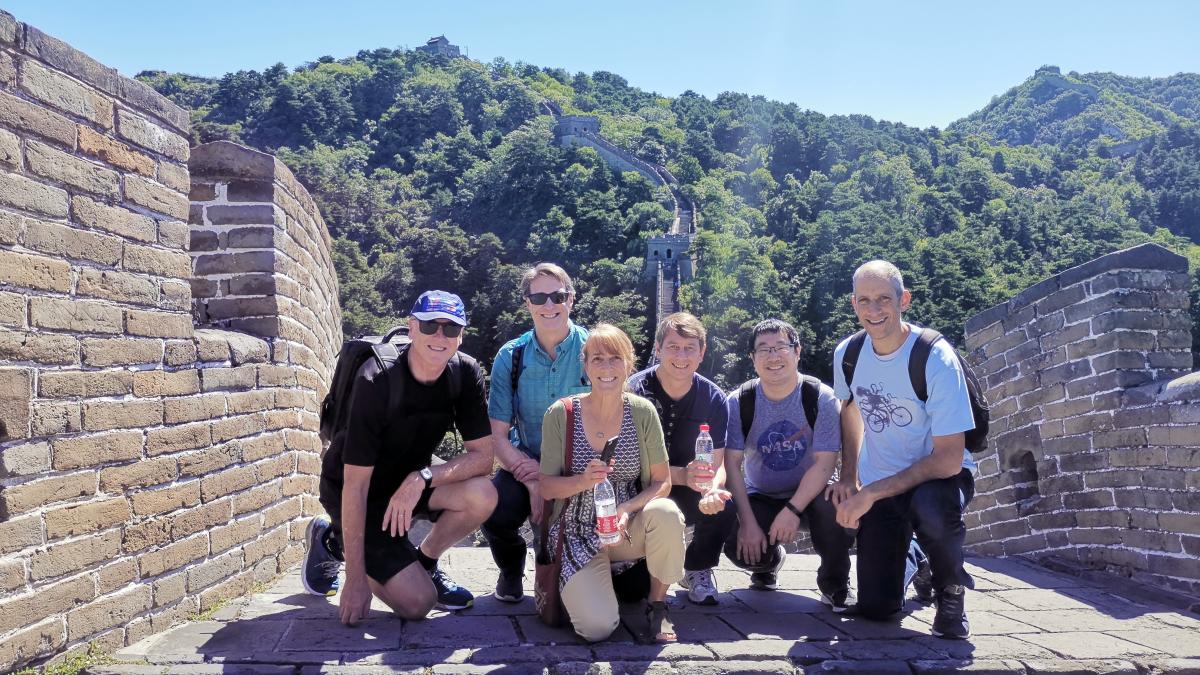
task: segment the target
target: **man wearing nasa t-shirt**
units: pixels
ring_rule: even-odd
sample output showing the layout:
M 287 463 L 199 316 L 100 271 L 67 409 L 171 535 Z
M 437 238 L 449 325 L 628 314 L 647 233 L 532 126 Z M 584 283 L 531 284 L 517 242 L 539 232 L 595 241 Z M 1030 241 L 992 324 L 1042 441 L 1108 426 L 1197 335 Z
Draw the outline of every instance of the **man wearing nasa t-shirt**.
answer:
M 882 619 L 902 609 L 907 585 L 917 576 L 918 593 L 931 591 L 938 605 L 932 632 L 939 637 L 963 639 L 970 634 L 964 606 L 965 588 L 973 588 L 973 581 L 963 567 L 964 511 L 975 490 L 972 474 L 975 465 L 965 447 L 964 432 L 975 427 L 966 382 L 952 346 L 942 339 L 934 343 L 925 369 L 927 398 L 923 403 L 913 390 L 908 367 L 909 356 L 921 329 L 901 319 L 911 300 L 898 268 L 880 259 L 863 264 L 854 274 L 852 304 L 866 337 L 848 384 L 842 366 L 850 337 L 840 343 L 834 352 L 834 391 L 842 402 L 844 452 L 841 479 L 827 490 L 841 526 L 858 528 L 858 612 L 868 618 Z
M 770 318 L 754 327 L 749 346 L 758 380 L 753 390 L 754 408 L 748 436 L 744 436 L 739 391 L 735 389 L 727 399 L 728 420 L 725 453 L 727 484 L 738 513 L 739 529 L 726 543 L 725 554 L 738 566 L 751 571 L 751 589 L 773 591 L 785 556 L 784 545 L 793 541 L 802 522 L 806 526 L 821 561 L 816 578 L 823 602 L 836 612 L 844 612 L 854 601 L 849 585 L 851 537 L 836 523 L 834 506 L 826 499 L 825 488 L 834 471 L 841 444 L 839 404 L 829 386 L 818 384 L 816 421 L 811 427 L 804 409 L 802 377 L 798 370 L 800 348 L 797 330 L 787 323 Z

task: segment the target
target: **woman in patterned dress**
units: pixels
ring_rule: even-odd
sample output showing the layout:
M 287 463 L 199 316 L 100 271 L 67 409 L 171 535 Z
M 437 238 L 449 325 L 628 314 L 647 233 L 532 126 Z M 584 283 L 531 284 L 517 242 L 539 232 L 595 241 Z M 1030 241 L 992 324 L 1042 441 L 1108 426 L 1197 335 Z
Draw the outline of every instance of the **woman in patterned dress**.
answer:
M 565 532 L 560 587 L 562 600 L 577 634 L 589 641 L 606 640 L 616 629 L 620 620 L 610 570 L 610 562 L 645 558 L 652 581 L 645 611 L 649 625 L 646 636 L 662 643 L 677 639 L 664 602 L 668 587 L 683 577 L 684 519 L 677 506 L 667 497 L 670 487 L 668 460 L 659 418 L 650 402 L 625 391 L 626 380 L 635 370 L 633 345 L 627 335 L 614 325 L 600 324 L 593 329 L 583 349 L 584 369 L 592 384 L 591 392 L 571 397 L 574 413 L 573 428 L 567 429 L 565 402 L 557 401 L 546 413 L 543 428 L 541 464 L 543 497 L 556 500 L 550 535 L 555 540 L 561 527 Z M 618 543 L 602 546 L 597 532 L 592 488 L 608 477 L 616 492 Z M 609 466 L 598 460 L 606 440 L 615 436 L 620 439 Z M 572 463 L 564 468 L 566 437 L 572 435 Z

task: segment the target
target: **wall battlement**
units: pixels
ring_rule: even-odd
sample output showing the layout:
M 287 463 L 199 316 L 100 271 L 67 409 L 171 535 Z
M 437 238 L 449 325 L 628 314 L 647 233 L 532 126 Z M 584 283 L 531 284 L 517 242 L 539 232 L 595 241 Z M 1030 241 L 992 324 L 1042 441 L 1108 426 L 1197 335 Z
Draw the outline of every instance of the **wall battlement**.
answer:
M 93 644 L 108 652 L 180 622 L 279 574 L 302 556 L 303 517 L 321 510 L 315 499 L 320 447 L 316 414 L 342 334 L 329 236 L 308 194 L 276 159 L 226 142 L 188 149 L 188 113 L 147 87 L 0 11 L 0 427 L 0 673 L 50 657 L 53 662 Z

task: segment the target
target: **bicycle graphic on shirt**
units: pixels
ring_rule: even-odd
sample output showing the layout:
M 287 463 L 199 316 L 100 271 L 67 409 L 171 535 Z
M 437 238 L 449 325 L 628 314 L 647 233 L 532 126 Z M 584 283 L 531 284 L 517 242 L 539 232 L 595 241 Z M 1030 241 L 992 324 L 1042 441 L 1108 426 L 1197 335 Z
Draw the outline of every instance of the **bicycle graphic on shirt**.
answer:
M 891 424 L 901 427 L 909 425 L 912 421 L 912 414 L 907 408 L 894 402 L 894 394 L 884 393 L 880 384 L 871 384 L 869 389 L 857 386 L 855 395 L 868 428 L 875 433 L 881 432 Z

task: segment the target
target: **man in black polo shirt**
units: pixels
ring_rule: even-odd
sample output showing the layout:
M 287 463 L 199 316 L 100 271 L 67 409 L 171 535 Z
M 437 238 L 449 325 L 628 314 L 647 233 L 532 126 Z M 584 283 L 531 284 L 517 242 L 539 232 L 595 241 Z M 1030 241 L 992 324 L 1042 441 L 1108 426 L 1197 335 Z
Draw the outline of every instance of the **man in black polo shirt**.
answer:
M 408 322 L 411 341 L 392 366 L 384 370 L 377 359 L 369 358 L 359 370 L 352 388 L 347 429 L 334 440 L 323 461 L 319 499 L 332 518 L 315 517 L 308 527 L 308 555 L 302 574 L 306 589 L 325 596 L 337 593 L 336 572 L 344 551 L 346 578 L 340 601 L 340 619 L 350 626 L 367 615 L 373 593 L 403 618 L 421 619 L 436 605 L 444 609 L 462 609 L 473 605 L 473 595 L 450 580 L 437 566 L 437 558 L 452 545 L 479 527 L 496 506 L 496 493 L 487 477 L 493 458 L 482 368 L 472 357 L 457 353 L 467 319 L 461 298 L 445 291 L 427 291 L 415 302 Z M 462 436 L 466 452 L 440 465 L 431 466 L 432 454 L 453 424 Z M 435 524 L 418 548 L 407 537 L 414 515 L 425 515 Z M 402 403 L 389 405 L 389 393 L 398 391 L 392 378 L 402 378 Z
M 725 476 L 722 458 L 726 432 L 727 413 L 724 394 L 718 386 L 696 372 L 704 357 L 706 332 L 699 320 L 689 313 L 681 312 L 666 317 L 657 328 L 655 340 L 659 364 L 635 374 L 629 381 L 631 391 L 650 400 L 656 407 L 663 427 L 669 458 L 672 486 L 670 497 L 685 515 L 686 524 L 694 526 L 693 538 L 686 551 L 684 564 L 685 576 L 682 582 L 692 603 L 716 605 L 718 593 L 712 571 L 718 560 L 723 545 L 737 524 L 735 508 L 727 505 L 730 495 L 724 488 Z M 712 471 L 695 463 L 695 443 L 702 424 L 709 425 L 714 447 Z

